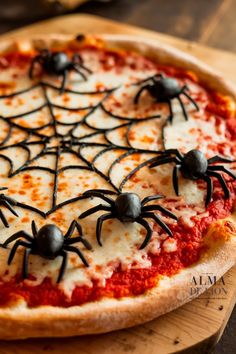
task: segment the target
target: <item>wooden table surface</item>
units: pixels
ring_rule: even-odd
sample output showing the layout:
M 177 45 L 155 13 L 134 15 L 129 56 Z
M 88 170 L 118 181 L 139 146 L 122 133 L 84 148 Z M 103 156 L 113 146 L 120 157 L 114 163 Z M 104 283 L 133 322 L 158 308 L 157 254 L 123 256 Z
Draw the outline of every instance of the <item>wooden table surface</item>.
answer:
M 74 12 L 84 12 L 99 15 L 127 23 L 145 27 L 157 31 L 191 40 L 206 45 L 230 51 L 236 52 L 236 0 L 141 0 L 115 0 L 110 2 L 98 3 L 95 1 L 91 1 L 75 9 Z M 7 4 L 1 0 L 0 7 L 0 33 L 34 22 L 37 19 L 46 17 L 41 6 L 37 10 L 37 1 L 22 0 L 23 6 L 19 0 L 8 0 Z M 220 341 L 212 354 L 231 354 L 236 353 L 236 309 L 235 309 Z

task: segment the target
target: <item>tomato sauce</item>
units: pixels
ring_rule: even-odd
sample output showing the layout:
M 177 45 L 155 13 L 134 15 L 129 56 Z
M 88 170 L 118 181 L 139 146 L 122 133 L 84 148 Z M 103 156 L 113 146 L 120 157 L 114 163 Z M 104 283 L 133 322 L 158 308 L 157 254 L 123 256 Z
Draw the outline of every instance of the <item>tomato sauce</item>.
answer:
M 116 269 L 110 279 L 107 280 L 105 286 L 101 286 L 94 279 L 92 287 L 86 286 L 78 286 L 74 289 L 69 299 L 58 286 L 52 283 L 50 278 L 45 278 L 41 284 L 36 286 L 27 285 L 22 279 L 21 274 L 7 282 L 0 283 L 0 306 L 5 306 L 19 298 L 24 298 L 29 307 L 35 307 L 43 305 L 66 307 L 85 304 L 84 303 L 98 300 L 104 297 L 119 298 L 126 296 L 135 296 L 140 295 L 153 288 L 158 282 L 161 276 L 171 276 L 179 272 L 180 270 L 193 264 L 199 260 L 206 247 L 202 242 L 204 234 L 211 223 L 221 218 L 227 217 L 231 211 L 236 198 L 236 182 L 230 182 L 228 183 L 232 193 L 230 199 L 226 200 L 216 192 L 213 196 L 213 200 L 209 205 L 207 209 L 210 215 L 195 222 L 194 228 L 177 224 L 171 228 L 178 243 L 178 248 L 176 252 L 167 253 L 163 251 L 157 256 L 150 254 L 149 256 L 152 262 L 152 267 L 144 269 L 133 269 L 122 271 L 120 267 Z

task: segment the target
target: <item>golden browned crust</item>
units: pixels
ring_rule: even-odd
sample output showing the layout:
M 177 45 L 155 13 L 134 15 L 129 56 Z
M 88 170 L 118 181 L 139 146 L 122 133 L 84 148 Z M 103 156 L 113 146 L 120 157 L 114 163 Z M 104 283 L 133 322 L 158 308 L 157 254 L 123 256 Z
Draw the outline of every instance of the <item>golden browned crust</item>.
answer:
M 231 96 L 236 100 L 236 85 L 223 78 L 221 73 L 218 72 L 202 62 L 198 59 L 180 50 L 152 39 L 143 39 L 136 36 L 122 35 L 107 35 L 91 36 L 86 36 L 85 41 L 90 44 L 94 44 L 98 46 L 105 46 L 114 49 L 132 50 L 159 62 L 164 64 L 171 65 L 185 69 L 188 69 L 196 73 L 199 80 L 209 88 Z M 46 47 L 55 47 L 59 49 L 64 47 L 70 43 L 69 45 L 75 46 L 79 46 L 85 42 L 83 41 L 79 42 L 75 40 L 74 36 L 70 35 L 51 34 L 47 36 L 33 37 L 25 40 L 21 39 L 15 42 L 11 40 L 2 42 L 0 45 L 0 50 L 3 51 L 15 48 L 27 51 L 34 48 L 37 49 L 42 49 Z
M 0 339 L 13 339 L 33 337 L 57 337 L 109 332 L 117 329 L 129 327 L 153 319 L 178 307 L 192 299 L 190 292 L 192 278 L 205 273 L 213 273 L 218 279 L 231 267 L 236 263 L 236 214 L 231 217 L 214 223 L 209 230 L 205 241 L 210 247 L 209 251 L 205 253 L 199 263 L 183 270 L 171 278 L 163 277 L 155 288 L 140 296 L 117 299 L 107 299 L 68 308 L 46 306 L 30 309 L 23 300 L 14 306 L 0 309 Z M 125 36 L 111 36 L 102 36 L 108 46 L 115 48 L 131 49 L 158 61 L 193 70 L 198 76 L 202 83 L 213 89 L 236 98 L 236 90 L 234 86 L 223 79 L 208 67 L 192 57 L 177 50 L 160 44 L 155 41 L 140 40 L 135 37 Z M 41 48 L 47 46 L 60 46 L 74 40 L 71 36 L 60 36 L 56 35 L 44 38 L 15 42 L 5 42 L 0 45 L 0 50 L 6 50 L 15 46 L 27 51 L 33 48 Z M 94 41 L 93 36 L 88 41 Z

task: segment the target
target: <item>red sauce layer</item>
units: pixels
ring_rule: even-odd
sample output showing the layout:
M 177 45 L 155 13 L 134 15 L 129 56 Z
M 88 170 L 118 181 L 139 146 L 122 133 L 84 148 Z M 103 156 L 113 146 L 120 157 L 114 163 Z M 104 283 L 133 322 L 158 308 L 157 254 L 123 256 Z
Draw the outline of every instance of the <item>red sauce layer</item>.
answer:
M 161 275 L 172 276 L 182 269 L 191 265 L 198 261 L 206 248 L 203 242 L 203 236 L 206 232 L 209 225 L 215 221 L 226 217 L 231 213 L 236 197 L 236 182 L 232 182 L 229 177 L 228 182 L 228 186 L 231 192 L 231 199 L 225 200 L 221 190 L 213 194 L 213 199 L 207 208 L 208 216 L 198 219 L 193 217 L 194 227 L 190 227 L 179 223 L 172 227 L 174 237 L 177 241 L 178 247 L 176 252 L 166 253 L 162 250 L 159 255 L 149 254 L 152 265 L 150 268 L 142 269 L 133 269 L 122 271 L 120 266 L 116 269 L 110 279 L 107 280 L 105 286 L 100 286 L 97 280 L 93 280 L 93 287 L 83 286 L 77 286 L 73 291 L 70 300 L 59 287 L 51 282 L 51 278 L 45 278 L 41 284 L 36 286 L 31 286 L 26 284 L 19 275 L 7 282 L 0 282 L 0 306 L 5 306 L 11 302 L 19 298 L 24 298 L 30 307 L 36 307 L 42 305 L 47 305 L 65 307 L 79 305 L 106 297 L 115 298 L 120 298 L 126 296 L 134 296 L 142 294 L 156 285 Z M 236 139 L 236 119 L 232 115 L 232 111 L 227 97 L 223 97 L 215 93 L 209 93 L 209 103 L 205 110 L 224 117 L 227 121 L 228 133 L 228 138 L 232 141 Z M 0 70 L 10 66 L 23 66 L 28 64 L 30 57 L 24 54 L 17 53 L 12 53 L 0 58 Z M 170 67 L 157 67 L 170 75 L 185 79 L 190 79 L 197 82 L 197 78 L 193 73 Z M 113 56 L 116 65 L 124 65 L 127 54 L 123 53 L 122 56 L 110 51 L 104 51 L 104 65 L 109 70 L 107 57 Z M 151 64 L 149 60 L 143 59 L 142 65 L 147 67 Z M 136 64 L 132 63 L 134 70 Z
M 36 286 L 27 285 L 22 279 L 20 275 L 7 282 L 0 283 L 0 306 L 5 306 L 20 297 L 24 298 L 30 307 L 36 307 L 42 305 L 47 305 L 65 307 L 79 305 L 106 297 L 115 298 L 120 298 L 126 296 L 134 296 L 142 294 L 156 285 L 161 275 L 170 276 L 175 274 L 183 268 L 187 267 L 198 261 L 206 248 L 202 241 L 203 239 L 202 235 L 206 232 L 208 226 L 218 219 L 227 217 L 232 209 L 236 198 L 236 183 L 230 182 L 228 184 L 233 194 L 229 200 L 224 199 L 222 193 L 215 193 L 212 200 L 207 209 L 210 215 L 195 222 L 195 226 L 193 228 L 177 224 L 172 229 L 174 236 L 178 241 L 178 248 L 176 252 L 167 253 L 163 251 L 157 256 L 150 254 L 149 256 L 152 262 L 152 267 L 144 269 L 131 269 L 123 272 L 120 268 L 116 269 L 110 279 L 106 280 L 106 287 L 99 286 L 98 282 L 94 279 L 92 287 L 84 286 L 77 286 L 73 291 L 70 300 L 59 287 L 52 283 L 49 278 L 45 278 L 41 284 Z

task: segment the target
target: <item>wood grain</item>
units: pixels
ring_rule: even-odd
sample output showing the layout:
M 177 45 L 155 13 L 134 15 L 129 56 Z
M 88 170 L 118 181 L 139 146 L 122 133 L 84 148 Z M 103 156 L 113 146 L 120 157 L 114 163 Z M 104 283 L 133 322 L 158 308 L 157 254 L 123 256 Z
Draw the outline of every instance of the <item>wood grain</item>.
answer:
M 185 350 L 192 354 L 199 353 L 203 354 L 217 342 L 229 318 L 236 299 L 236 266 L 224 276 L 225 284 L 224 288 L 227 293 L 223 296 L 214 294 L 214 289 L 222 288 L 222 284 L 216 284 L 211 291 L 188 304 L 151 322 L 130 329 L 97 336 L 85 336 L 81 338 L 33 340 L 10 342 L 0 342 L 0 354 L 36 354 L 48 352 L 60 354 L 65 353 L 70 354 L 74 353 L 83 354 L 123 354 L 127 353 L 134 354 L 154 354 L 158 353 L 165 354 Z M 14 38 L 18 36 L 30 36 L 31 34 L 57 32 L 65 33 L 90 32 L 102 33 L 106 32 L 113 33 L 128 33 L 155 38 L 159 41 L 171 44 L 196 56 L 220 70 L 229 78 L 236 77 L 236 61 L 235 55 L 211 49 L 171 37 L 124 25 L 103 19 L 84 15 L 72 15 L 58 18 L 28 27 L 2 36 L 2 38 Z
M 104 15 L 114 20 L 118 19 L 121 21 L 131 24 L 138 24 L 141 26 L 168 34 L 187 38 L 191 40 L 197 40 L 206 27 L 211 20 L 211 17 L 217 12 L 222 0 L 204 1 L 206 0 L 180 0 L 176 1 L 170 0 L 130 0 L 121 0 L 119 1 L 114 1 L 113 3 L 94 7 L 92 4 L 86 4 L 80 8 L 81 11 L 95 13 L 98 15 Z
M 225 50 L 236 51 L 236 20 L 235 22 L 236 14 L 236 0 L 225 0 L 222 5 L 221 10 L 216 13 L 214 20 L 211 24 L 206 30 L 200 39 L 198 40 L 202 43 L 212 46 L 219 46 Z
M 165 315 L 156 320 L 150 322 L 127 330 L 123 330 L 108 334 L 92 336 L 86 336 L 78 338 L 33 340 L 5 342 L 0 342 L 0 354 L 37 354 L 47 352 L 59 354 L 70 354 L 74 353 L 83 354 L 123 354 L 127 353 L 134 354 L 156 354 L 158 349 L 158 353 L 163 354 L 171 353 L 191 347 L 190 354 L 200 353 L 203 354 L 207 348 L 211 347 L 217 340 L 230 314 L 235 298 L 235 289 L 236 268 L 234 268 L 224 277 L 226 286 L 227 296 L 220 300 L 212 295 L 207 296 L 203 295 L 191 303 L 187 304 L 175 311 Z M 216 289 L 218 285 L 212 288 Z
M 96 4 L 93 2 L 89 2 L 81 6 L 78 10 L 87 13 L 105 16 L 114 20 L 118 20 L 130 24 L 142 26 L 146 28 L 165 33 L 174 36 L 179 36 L 183 38 L 226 50 L 236 51 L 236 20 L 236 0 L 180 0 L 176 1 L 170 0 L 118 0 L 108 4 Z
M 142 26 L 157 31 L 195 41 L 208 45 L 227 50 L 236 51 L 236 23 L 235 19 L 236 15 L 236 0 L 180 0 L 176 1 L 170 0 L 112 0 L 103 2 L 84 0 L 40 0 L 35 1 L 29 0 L 9 0 L 8 2 L 0 1 L 0 33 L 21 26 L 26 25 L 34 21 L 59 14 L 65 11 L 65 7 L 59 5 L 61 1 L 67 4 L 69 9 L 69 5 L 82 4 L 72 11 L 77 12 L 82 12 L 105 16 L 114 20 L 122 21 L 130 24 Z M 48 2 L 52 5 L 47 6 Z

